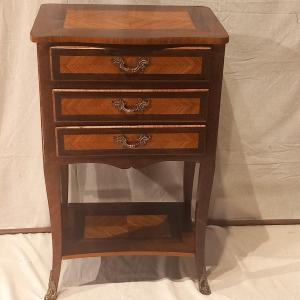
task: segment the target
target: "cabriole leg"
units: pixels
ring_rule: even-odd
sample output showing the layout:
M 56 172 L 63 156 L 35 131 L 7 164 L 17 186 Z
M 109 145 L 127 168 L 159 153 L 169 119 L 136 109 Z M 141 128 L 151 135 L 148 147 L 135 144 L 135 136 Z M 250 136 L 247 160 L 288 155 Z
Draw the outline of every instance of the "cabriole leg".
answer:
M 192 230 L 191 209 L 191 205 L 193 189 L 193 185 L 195 169 L 195 162 L 185 161 L 184 164 L 183 184 L 184 202 L 184 230 L 186 231 L 190 231 Z
M 52 269 L 50 273 L 49 280 L 48 290 L 45 296 L 44 300 L 52 300 L 57 299 L 57 289 L 60 275 L 62 256 L 62 234 L 61 199 L 61 182 L 60 167 L 58 164 L 47 161 L 44 161 L 44 171 L 47 194 L 49 207 L 51 225 L 53 257 L 52 262 Z
M 214 175 L 215 165 L 215 159 L 207 158 L 202 160 L 200 164 L 197 196 L 196 213 L 196 264 L 198 276 L 199 284 L 199 291 L 205 295 L 209 295 L 211 292 L 207 279 L 206 271 L 205 258 L 205 248 L 206 226 L 207 222 L 209 205 L 212 187 Z

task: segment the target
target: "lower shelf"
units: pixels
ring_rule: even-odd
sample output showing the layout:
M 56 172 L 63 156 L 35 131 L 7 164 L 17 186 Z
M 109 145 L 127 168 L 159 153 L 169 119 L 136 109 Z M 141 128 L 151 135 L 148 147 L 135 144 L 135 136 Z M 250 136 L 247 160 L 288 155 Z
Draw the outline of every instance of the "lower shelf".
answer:
M 96 204 L 70 204 L 64 208 L 63 221 L 64 226 L 63 237 L 63 258 L 68 259 L 82 257 L 124 255 L 149 255 L 182 256 L 193 256 L 195 251 L 194 232 L 182 232 L 182 217 L 181 212 L 183 208 L 182 203 L 114 203 L 113 205 L 108 203 L 98 203 Z
M 131 256 L 135 255 L 146 256 L 193 256 L 195 251 L 194 233 L 184 233 L 180 241 L 173 239 L 159 239 L 155 238 L 147 240 L 143 239 L 143 240 L 126 239 L 122 240 L 89 240 L 91 241 L 84 240 L 71 243 L 69 242 L 64 252 L 63 259 L 70 259 L 82 257 L 109 256 Z M 101 251 L 92 251 L 91 249 L 101 249 Z

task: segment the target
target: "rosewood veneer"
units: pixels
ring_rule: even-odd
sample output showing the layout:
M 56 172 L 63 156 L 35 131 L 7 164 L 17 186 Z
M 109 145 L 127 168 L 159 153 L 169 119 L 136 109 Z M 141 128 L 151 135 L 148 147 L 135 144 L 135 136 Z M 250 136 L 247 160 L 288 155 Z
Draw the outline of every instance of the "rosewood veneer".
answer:
M 204 253 L 207 218 L 214 173 L 225 45 L 228 41 L 228 35 L 211 10 L 206 7 L 81 5 L 46 4 L 41 6 L 31 32 L 31 40 L 37 44 L 39 73 L 44 172 L 50 213 L 53 254 L 52 268 L 46 300 L 56 299 L 62 259 L 103 255 L 161 255 L 194 256 L 198 275 L 200 293 L 211 294 L 207 280 Z M 184 161 L 183 184 L 183 201 L 174 203 L 141 202 L 135 203 L 73 203 L 68 200 L 68 165 L 78 163 L 102 163 L 124 168 L 139 168 L 162 161 Z M 195 221 L 193 225 L 191 215 L 191 202 L 195 165 L 198 161 L 200 165 Z

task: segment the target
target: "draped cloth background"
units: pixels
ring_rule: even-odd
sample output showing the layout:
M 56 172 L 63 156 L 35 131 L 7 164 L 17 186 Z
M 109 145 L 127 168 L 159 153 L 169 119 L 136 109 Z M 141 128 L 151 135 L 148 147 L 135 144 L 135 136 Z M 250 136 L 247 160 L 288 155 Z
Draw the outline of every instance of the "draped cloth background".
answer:
M 300 82 L 300 1 L 244 0 L 210 0 L 204 1 L 162 0 L 134 1 L 130 0 L 106 1 L 83 1 L 0 0 L 0 7 L 0 146 L 0 228 L 49 226 L 49 220 L 42 166 L 41 141 L 37 65 L 35 44 L 30 42 L 29 33 L 40 4 L 53 2 L 60 3 L 104 3 L 202 5 L 209 5 L 217 15 L 230 35 L 230 42 L 227 47 L 226 52 L 217 158 L 217 167 L 212 197 L 211 218 L 218 219 L 257 219 L 300 218 Z M 151 166 L 141 170 L 119 170 L 110 166 L 98 165 L 82 165 L 72 167 L 72 177 L 71 192 L 72 201 L 158 201 L 182 201 L 182 163 L 171 162 Z

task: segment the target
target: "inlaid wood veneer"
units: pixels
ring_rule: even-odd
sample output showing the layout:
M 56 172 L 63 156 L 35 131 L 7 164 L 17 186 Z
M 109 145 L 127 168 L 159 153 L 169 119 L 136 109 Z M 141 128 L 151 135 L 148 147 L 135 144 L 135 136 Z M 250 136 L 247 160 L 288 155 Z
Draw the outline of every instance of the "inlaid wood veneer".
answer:
M 196 30 L 193 22 L 188 12 L 183 10 L 167 10 L 163 11 L 151 10 L 147 11 L 135 10 L 118 10 L 120 9 L 110 10 L 91 10 L 69 9 L 67 12 L 64 23 L 64 28 L 69 29 L 82 28 L 86 29 L 127 30 L 144 30 L 142 29 L 151 30 Z
M 151 45 L 174 44 L 180 45 L 225 44 L 228 40 L 228 35 L 222 26 L 217 20 L 212 11 L 208 7 L 198 6 L 189 7 L 181 6 L 154 6 L 150 5 L 142 6 L 132 5 L 128 6 L 90 5 L 77 5 L 45 4 L 40 7 L 39 16 L 34 25 L 31 32 L 31 39 L 35 42 L 62 42 L 114 44 L 129 45 Z
M 160 121 L 166 121 L 166 118 L 171 118 L 183 121 L 197 120 L 205 122 L 207 114 L 207 102 L 209 93 L 209 89 L 195 89 L 159 90 L 155 89 L 149 90 L 145 89 L 109 90 L 79 90 L 65 89 L 67 90 L 54 89 L 53 94 L 55 117 L 56 121 L 76 121 L 80 122 L 87 121 L 94 121 L 100 123 L 107 121 L 138 121 L 147 120 L 151 122 L 155 120 Z
M 101 238 L 129 238 L 140 237 L 148 238 L 152 237 L 169 238 L 171 237 L 169 226 L 167 222 L 167 215 L 129 215 L 125 216 L 85 216 L 84 239 Z
M 50 51 L 51 55 L 51 72 L 53 80 L 97 80 L 120 79 L 136 78 L 137 79 L 161 79 L 171 77 L 177 78 L 186 77 L 186 79 L 197 78 L 209 78 L 210 74 L 210 63 L 211 47 L 182 47 L 159 49 L 118 49 L 109 47 L 107 48 L 83 46 L 79 47 L 73 46 L 53 46 Z
M 79 150 L 83 151 L 94 150 L 110 150 L 123 149 L 123 147 L 115 141 L 115 138 L 123 133 L 117 134 L 65 134 L 63 137 L 63 147 L 65 151 L 74 151 Z M 139 146 L 136 150 L 151 149 L 197 149 L 199 141 L 199 133 L 151 133 L 151 140 L 147 144 Z M 126 134 L 126 137 L 129 143 L 135 143 L 138 139 L 141 134 Z
M 112 63 L 114 56 L 73 56 L 61 55 L 59 63 L 59 69 L 61 73 L 78 74 L 118 74 L 122 73 L 119 68 Z M 151 57 L 150 62 L 143 72 L 143 74 L 202 74 L 202 57 Z M 127 66 L 136 67 L 139 57 L 125 56 L 123 58 Z
M 90 155 L 116 154 L 141 153 L 152 151 L 168 153 L 170 151 L 182 151 L 188 153 L 203 153 L 205 150 L 205 141 L 206 125 L 130 125 L 126 126 L 122 125 L 106 126 L 80 126 L 60 127 L 56 129 L 57 143 L 57 156 Z
M 124 115 L 124 113 L 114 106 L 114 102 L 118 99 L 114 97 L 115 98 L 61 98 L 61 114 L 64 115 L 102 115 Z M 200 99 L 198 98 L 179 99 L 169 98 L 151 98 L 149 101 L 149 106 L 144 111 L 128 112 L 131 114 L 156 115 L 179 115 L 200 114 Z M 136 107 L 139 102 L 144 99 L 149 99 L 147 98 L 118 98 L 123 100 L 128 107 Z

